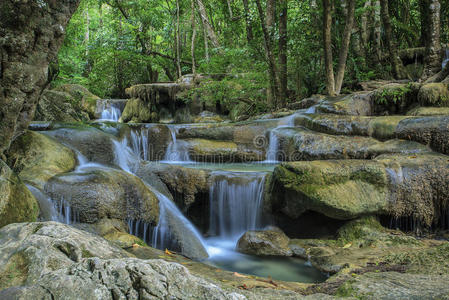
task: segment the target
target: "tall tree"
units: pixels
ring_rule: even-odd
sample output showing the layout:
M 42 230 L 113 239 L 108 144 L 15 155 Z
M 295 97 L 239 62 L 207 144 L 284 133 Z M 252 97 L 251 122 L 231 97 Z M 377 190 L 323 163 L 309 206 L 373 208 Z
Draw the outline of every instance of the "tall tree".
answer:
M 380 0 L 381 10 L 381 14 L 382 22 L 384 27 L 385 35 L 385 40 L 389 55 L 390 62 L 392 66 L 393 75 L 397 79 L 405 78 L 405 74 L 403 69 L 403 65 L 398 52 L 397 46 L 393 39 L 393 35 L 390 16 L 389 11 L 389 0 Z
M 245 19 L 246 33 L 247 42 L 250 43 L 253 39 L 253 34 L 251 21 L 250 17 L 249 6 L 248 0 L 243 0 L 244 12 Z
M 280 80 L 279 78 L 280 83 L 279 92 L 280 100 L 284 102 L 287 97 L 287 82 L 288 78 L 287 57 L 287 44 L 288 40 L 287 31 L 287 24 L 288 18 L 287 20 L 288 6 L 288 0 L 279 0 L 279 8 L 280 12 L 279 16 L 279 74 Z
M 426 26 L 427 32 L 425 42 L 426 52 L 425 50 L 424 64 L 423 79 L 427 78 L 438 72 L 441 68 L 441 57 L 440 28 L 440 2 L 437 0 L 431 0 L 426 3 L 428 12 L 426 14 L 428 22 Z
M 180 9 L 179 0 L 176 0 L 176 62 L 177 68 L 178 78 L 182 76 L 182 72 L 180 63 L 181 57 L 180 35 Z
M 331 96 L 336 96 L 335 89 L 335 85 L 333 65 L 332 44 L 332 38 L 331 34 L 332 24 L 332 10 L 330 0 L 323 0 L 323 41 L 325 64 L 326 82 L 327 94 Z
M 192 72 L 195 76 L 196 72 L 195 53 L 195 45 L 196 31 L 195 12 L 195 4 L 194 0 L 191 0 L 191 24 L 192 28 L 191 47 L 192 67 Z
M 202 23 L 206 30 L 208 36 L 213 46 L 217 48 L 220 47 L 217 36 L 214 30 L 209 21 L 205 7 L 202 1 L 200 0 L 196 0 L 197 2 L 198 10 Z
M 48 68 L 49 63 L 55 60 L 59 49 L 64 39 L 65 27 L 78 6 L 80 0 L 45 1 L 43 6 L 42 1 L 21 1 L 3 0 L 0 3 L 0 144 L 0 159 L 4 159 L 3 153 L 10 147 L 11 142 L 23 133 L 28 126 L 33 117 L 39 97 L 47 84 Z

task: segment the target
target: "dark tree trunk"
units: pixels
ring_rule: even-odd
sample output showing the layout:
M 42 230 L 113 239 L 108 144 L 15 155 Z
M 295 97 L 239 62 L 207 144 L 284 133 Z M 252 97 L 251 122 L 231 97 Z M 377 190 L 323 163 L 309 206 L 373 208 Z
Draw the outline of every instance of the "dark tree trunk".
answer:
M 253 34 L 250 17 L 249 14 L 249 5 L 248 0 L 243 0 L 244 12 L 245 17 L 246 33 L 248 44 L 249 42 L 250 44 L 253 39 Z
M 335 96 L 335 86 L 333 66 L 332 46 L 331 31 L 332 20 L 331 9 L 331 4 L 329 0 L 323 0 L 323 36 L 324 50 L 325 64 L 326 80 L 327 94 L 331 96 Z
M 65 32 L 65 27 L 78 6 L 80 0 L 49 0 L 45 1 L 29 0 L 0 0 L 0 7 L 0 141 L 0 158 L 4 158 L 3 154 L 9 147 L 12 141 L 24 132 L 33 117 L 38 100 L 47 83 L 49 63 L 54 60 L 63 41 Z
M 380 0 L 381 8 L 381 16 L 384 27 L 385 33 L 385 40 L 388 50 L 393 71 L 393 74 L 396 79 L 401 79 L 405 77 L 402 63 L 399 57 L 398 50 L 396 44 L 393 40 L 393 36 L 390 16 L 389 11 L 389 7 L 388 0 Z
M 279 4 L 280 4 L 279 30 L 279 77 L 280 85 L 279 89 L 280 99 L 278 99 L 284 103 L 281 104 L 284 104 L 287 97 L 287 82 L 288 78 L 287 73 L 288 73 L 287 66 L 287 43 L 288 39 L 287 32 L 287 20 L 288 4 L 288 0 L 280 0 Z
M 440 2 L 437 0 L 431 0 L 427 7 L 428 11 L 428 22 L 426 28 L 427 33 L 425 43 L 426 51 L 424 59 L 424 66 L 423 79 L 427 79 L 436 73 L 441 70 L 441 59 L 440 52 L 441 54 L 440 33 Z

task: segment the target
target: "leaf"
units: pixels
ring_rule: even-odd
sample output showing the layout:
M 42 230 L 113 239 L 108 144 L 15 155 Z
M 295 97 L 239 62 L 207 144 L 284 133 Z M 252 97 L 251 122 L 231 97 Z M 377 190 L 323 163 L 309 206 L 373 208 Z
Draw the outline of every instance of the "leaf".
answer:
M 167 249 L 166 248 L 164 254 L 165 252 L 165 254 L 170 256 L 174 256 L 174 253 L 170 251 Z
M 244 278 L 250 278 L 248 276 L 240 274 L 236 272 L 234 272 L 233 275 L 237 277 Z
M 350 248 L 352 245 L 352 243 L 348 243 L 346 244 L 342 247 L 343 249 Z

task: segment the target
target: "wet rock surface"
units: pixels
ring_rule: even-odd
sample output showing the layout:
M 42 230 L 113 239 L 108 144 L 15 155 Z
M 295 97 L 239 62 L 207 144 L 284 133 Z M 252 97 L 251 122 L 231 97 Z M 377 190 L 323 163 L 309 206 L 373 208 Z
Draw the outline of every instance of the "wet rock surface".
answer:
M 289 238 L 282 232 L 270 230 L 265 230 L 263 231 L 249 231 L 244 234 L 238 241 L 237 246 L 238 251 L 243 253 L 255 255 L 261 255 L 284 256 L 291 256 L 292 252 L 288 246 L 289 242 Z

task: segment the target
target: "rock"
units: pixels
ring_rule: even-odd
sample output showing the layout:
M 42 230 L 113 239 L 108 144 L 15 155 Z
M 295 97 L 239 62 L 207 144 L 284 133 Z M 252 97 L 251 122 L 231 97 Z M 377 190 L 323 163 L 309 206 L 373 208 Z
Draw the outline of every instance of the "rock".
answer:
M 290 109 L 294 109 L 296 110 L 301 109 L 306 109 L 315 105 L 319 103 L 320 100 L 324 98 L 324 96 L 318 95 L 313 95 L 312 97 L 306 98 L 296 102 L 290 103 L 286 106 Z
M 225 141 L 216 141 L 200 139 L 190 139 L 186 141 L 189 154 L 192 160 L 203 162 L 238 162 L 259 161 L 264 159 L 264 153 L 260 151 L 249 149 L 242 145 L 237 145 L 236 143 Z
M 272 205 L 281 209 L 283 213 L 292 218 L 297 218 L 307 210 L 312 210 L 336 219 L 351 219 L 359 215 L 384 212 L 388 204 L 387 195 L 387 173 L 379 164 L 370 161 L 348 160 L 337 161 L 293 162 L 276 167 L 273 176 L 275 190 L 272 198 L 274 202 Z
M 206 299 L 227 299 L 231 300 L 246 299 L 243 295 L 233 292 L 226 292 L 217 286 L 201 278 L 191 275 L 187 269 L 179 264 L 157 260 L 142 260 L 133 258 L 104 260 L 97 258 L 91 258 L 62 269 L 45 274 L 35 285 L 7 290 L 0 292 L 0 296 L 6 296 L 10 299 L 34 298 L 40 296 L 69 299 Z
M 371 161 L 357 160 L 322 161 L 304 162 L 292 162 L 276 167 L 273 176 L 272 207 L 293 219 L 299 218 L 301 214 L 308 210 L 318 212 L 331 218 L 343 220 L 371 214 L 381 215 L 385 214 L 397 217 L 412 217 L 422 225 L 429 227 L 440 222 L 439 208 L 449 201 L 449 195 L 445 192 L 449 187 L 449 163 L 447 156 L 429 153 L 413 155 L 400 154 L 394 155 L 382 155 Z
M 71 102 L 75 104 L 75 108 L 79 108 L 88 114 L 91 119 L 95 119 L 95 112 L 97 104 L 97 100 L 100 100 L 100 98 L 92 93 L 86 88 L 80 85 L 76 84 L 64 84 L 55 88 L 54 90 L 64 92 L 70 94 L 73 100 Z
M 52 178 L 45 186 L 45 190 L 49 196 L 57 202 L 59 206 L 67 206 L 72 209 L 72 218 L 78 218 L 78 222 L 89 223 L 95 223 L 104 218 L 110 218 L 119 219 L 124 221 L 131 220 L 140 220 L 153 225 L 157 224 L 159 219 L 159 207 L 157 198 L 140 179 L 126 172 L 108 168 L 94 169 L 87 168 L 80 171 L 59 175 Z
M 421 117 L 410 119 L 406 119 L 399 122 L 396 133 L 399 138 L 413 140 L 429 146 L 434 150 L 445 154 L 449 154 L 449 116 L 441 116 L 439 117 Z
M 419 103 L 424 106 L 440 106 L 449 107 L 449 92 L 448 85 L 443 83 L 429 83 L 421 86 L 420 90 L 419 88 L 418 99 Z
M 36 284 L 45 274 L 71 265 L 77 262 L 81 262 L 84 258 L 95 257 L 106 259 L 127 257 L 131 256 L 124 251 L 112 245 L 101 237 L 76 229 L 70 226 L 55 222 L 45 222 L 43 223 L 23 223 L 11 224 L 2 228 L 0 232 L 0 290 L 15 286 Z
M 420 84 L 414 83 L 401 84 L 395 83 L 384 85 L 384 86 L 370 93 L 371 100 L 373 104 L 373 113 L 377 115 L 394 114 L 399 114 L 403 113 L 407 111 L 411 105 L 416 105 L 418 92 L 420 88 Z
M 138 98 L 134 98 L 128 100 L 120 118 L 120 121 L 125 123 L 129 122 L 134 123 L 148 123 L 157 122 L 158 118 L 157 113 L 153 112 L 146 102 Z
M 395 272 L 381 272 L 379 273 L 369 272 L 351 279 L 338 289 L 337 296 L 345 297 L 352 296 L 365 299 L 447 299 L 449 292 L 449 287 L 447 283 L 449 276 L 445 275 L 432 275 L 410 274 L 406 274 Z
M 223 122 L 223 119 L 217 114 L 212 112 L 206 111 L 202 111 L 196 118 L 195 116 L 194 122 L 197 123 L 216 123 Z
M 262 231 L 248 231 L 238 240 L 237 247 L 238 251 L 244 253 L 254 255 L 260 255 L 283 256 L 291 256 L 292 252 L 289 247 L 289 239 L 283 232 L 268 230 Z
M 106 165 L 115 165 L 114 145 L 115 137 L 96 128 L 85 125 L 65 125 L 63 124 L 58 126 L 59 128 L 44 132 L 46 134 L 71 147 L 78 150 L 90 161 L 92 161 Z
M 407 115 L 414 116 L 448 116 L 449 114 L 449 107 L 417 107 L 407 112 Z
M 171 136 L 170 131 L 166 125 L 154 124 L 149 125 L 147 124 L 130 124 L 123 126 L 128 126 L 132 129 L 126 134 L 131 147 L 136 154 L 141 158 L 145 160 L 151 160 L 156 161 L 163 160 L 168 146 L 172 140 Z
M 338 136 L 315 132 L 302 128 L 278 128 L 274 133 L 278 136 L 279 143 L 278 159 L 285 161 L 316 160 L 331 159 L 369 159 L 385 153 L 421 153 L 430 152 L 427 148 L 419 143 L 401 140 L 389 140 L 385 142 L 381 142 L 373 138 L 356 136 L 354 137 L 339 135 Z
M 117 109 L 121 112 L 123 111 L 125 107 L 128 100 L 129 99 L 98 99 L 96 101 L 95 114 L 94 112 L 95 119 L 101 119 L 101 116 L 104 110 L 109 110 L 110 112 L 112 107 L 113 108 Z
M 14 170 L 22 180 L 35 186 L 42 190 L 46 182 L 52 177 L 58 174 L 70 171 L 74 169 L 76 165 L 76 158 L 72 150 L 65 146 L 57 142 L 52 138 L 40 133 L 31 131 L 27 132 L 14 141 L 8 153 L 10 163 L 14 166 Z
M 247 299 L 241 295 L 234 292 L 225 292 L 219 287 L 199 277 L 193 275 L 184 267 L 179 264 L 158 259 L 146 260 L 131 258 L 132 255 L 111 244 L 99 236 L 56 222 L 13 224 L 0 229 L 0 299 L 45 299 L 49 298 L 62 299 L 108 299 L 112 298 L 125 299 L 167 299 L 172 297 L 178 299 Z
M 208 194 L 209 190 L 209 172 L 200 169 L 186 168 L 181 166 L 153 163 L 148 163 L 140 166 L 136 173 L 141 178 L 156 188 L 162 193 L 171 198 L 170 192 L 175 195 L 176 203 L 180 209 L 185 212 L 199 199 L 201 194 Z M 162 180 L 162 185 L 158 181 Z
M 371 115 L 373 110 L 371 101 L 371 97 L 370 93 L 364 92 L 348 95 L 333 97 L 327 97 L 321 100 L 315 107 L 316 112 L 325 113 L 337 114 L 342 115 L 354 115 L 367 116 Z
M 34 120 L 39 121 L 52 121 L 67 122 L 88 121 L 90 116 L 82 113 L 82 111 L 77 110 L 78 108 L 73 106 L 72 101 L 73 99 L 71 95 L 65 92 L 52 90 L 45 90 L 42 95 L 37 106 L 35 115 Z
M 18 176 L 0 159 L 0 228 L 10 223 L 35 221 L 39 214 L 39 207 L 37 201 Z

